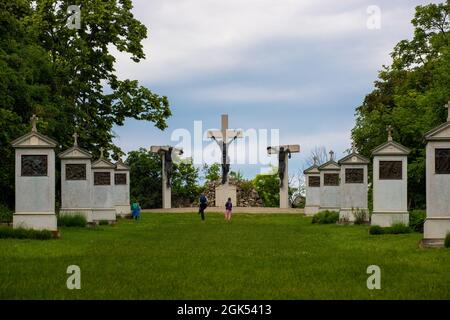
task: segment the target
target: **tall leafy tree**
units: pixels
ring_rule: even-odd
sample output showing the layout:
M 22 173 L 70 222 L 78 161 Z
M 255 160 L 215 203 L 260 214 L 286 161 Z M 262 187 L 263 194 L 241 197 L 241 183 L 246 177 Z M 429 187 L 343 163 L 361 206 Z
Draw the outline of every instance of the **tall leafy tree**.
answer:
M 450 1 L 439 4 L 432 4 L 416 7 L 415 17 L 412 21 L 414 28 L 414 34 L 411 40 L 402 40 L 395 46 L 391 55 L 393 60 L 392 66 L 384 66 L 380 72 L 373 91 L 366 96 L 362 105 L 356 109 L 356 125 L 351 133 L 359 151 L 369 157 L 372 149 L 386 141 L 386 126 L 390 124 L 394 127 L 394 139 L 413 150 L 409 156 L 408 179 L 409 207 L 423 207 L 425 203 L 425 143 L 423 139 L 424 133 L 445 121 L 447 117 L 446 110 L 442 107 L 450 98 L 450 27 L 449 23 Z

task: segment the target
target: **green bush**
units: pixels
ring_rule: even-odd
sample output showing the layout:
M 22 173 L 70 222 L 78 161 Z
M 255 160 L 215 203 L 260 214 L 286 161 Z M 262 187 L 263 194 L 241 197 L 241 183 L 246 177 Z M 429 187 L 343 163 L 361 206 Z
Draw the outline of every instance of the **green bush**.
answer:
M 352 213 L 354 216 L 354 224 L 360 225 L 368 222 L 368 214 L 369 214 L 366 210 L 357 208 L 356 209 L 352 209 Z
M 312 219 L 312 223 L 315 224 L 315 223 L 320 224 L 331 224 L 336 223 L 339 219 L 339 213 L 335 211 L 331 211 L 325 210 L 327 211 L 320 212 L 314 215 Z
M 17 239 L 30 239 L 43 240 L 47 240 L 52 238 L 52 232 L 48 230 L 40 230 L 26 229 L 22 228 L 14 229 L 10 227 L 9 227 L 4 226 L 0 227 L 0 239 L 14 238 Z
M 105 220 L 100 220 L 99 223 L 99 225 L 109 225 L 109 221 Z
M 403 223 L 399 222 L 394 224 L 390 227 L 381 227 L 377 225 L 371 226 L 369 229 L 369 234 L 375 235 L 386 234 L 402 234 L 411 233 L 412 229 Z
M 12 222 L 13 218 L 13 212 L 5 205 L 0 203 L 0 223 L 8 223 Z
M 449 232 L 446 236 L 444 243 L 444 245 L 446 248 L 450 248 L 450 234 Z
M 69 215 L 65 214 L 67 215 L 59 216 L 57 222 L 58 226 L 71 227 L 86 227 L 87 223 L 86 217 L 85 216 L 81 214 L 77 214 Z
M 409 214 L 409 224 L 411 228 L 412 229 L 417 232 L 423 233 L 424 224 L 426 217 L 426 211 L 424 210 L 412 210 Z

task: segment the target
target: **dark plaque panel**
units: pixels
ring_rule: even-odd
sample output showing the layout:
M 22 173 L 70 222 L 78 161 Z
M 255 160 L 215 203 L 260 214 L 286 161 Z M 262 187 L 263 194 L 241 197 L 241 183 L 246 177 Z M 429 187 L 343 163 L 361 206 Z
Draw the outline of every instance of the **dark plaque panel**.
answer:
M 401 180 L 402 178 L 402 161 L 380 161 L 379 164 L 379 179 L 382 180 Z
M 448 149 L 435 149 L 435 173 L 438 174 L 450 174 L 450 149 L 446 148 Z
M 22 155 L 21 158 L 21 175 L 24 176 L 47 176 L 47 165 L 48 161 L 47 159 L 47 155 Z
M 311 187 L 320 187 L 320 176 L 310 176 L 308 179 L 308 186 Z
M 118 185 L 126 185 L 127 182 L 126 175 L 125 173 L 116 173 L 115 176 L 115 184 Z
M 345 182 L 348 183 L 364 183 L 364 169 L 360 168 L 347 168 L 349 169 L 345 169 Z
M 108 172 L 95 172 L 94 175 L 94 185 L 109 185 L 111 184 L 110 177 L 110 173 Z
M 66 167 L 66 180 L 86 180 L 86 164 L 66 164 L 65 169 Z
M 324 174 L 324 185 L 327 186 L 339 186 L 339 174 Z

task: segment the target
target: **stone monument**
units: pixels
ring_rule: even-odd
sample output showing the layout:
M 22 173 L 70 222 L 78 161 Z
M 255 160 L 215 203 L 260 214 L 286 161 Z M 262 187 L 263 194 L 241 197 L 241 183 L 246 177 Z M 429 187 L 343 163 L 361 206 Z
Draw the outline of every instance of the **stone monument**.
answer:
M 319 212 L 320 204 L 320 174 L 319 167 L 317 163 L 317 157 L 314 155 L 313 160 L 314 162 L 312 166 L 304 170 L 305 180 L 305 191 L 306 195 L 305 204 L 305 212 L 304 210 L 306 216 L 310 216 L 314 215 Z
M 366 220 L 369 221 L 368 200 L 368 165 L 370 160 L 357 153 L 353 143 L 351 153 L 338 161 L 338 163 L 341 167 L 340 179 L 341 181 L 341 198 L 340 221 L 351 222 L 355 220 L 354 214 L 358 209 L 366 211 Z
M 300 152 L 300 145 L 283 145 L 278 147 L 267 147 L 268 154 L 278 154 L 278 174 L 280 181 L 280 202 L 279 207 L 283 209 L 290 207 L 289 198 L 289 194 L 288 190 L 289 186 L 288 165 L 288 159 L 290 159 L 292 153 L 296 153 Z
M 448 108 L 448 117 L 446 122 L 426 133 L 425 138 L 427 142 L 426 149 L 426 194 L 427 202 L 426 211 L 427 215 L 424 227 L 424 235 L 423 244 L 429 246 L 442 246 L 445 238 L 450 231 L 450 100 L 445 107 Z
M 110 221 L 116 221 L 116 212 L 114 198 L 114 186 L 113 182 L 115 170 L 115 165 L 106 159 L 104 157 L 104 148 L 100 148 L 100 158 L 92 164 L 93 181 L 92 194 L 92 199 L 93 221 L 99 221 L 103 220 Z
M 237 193 L 236 186 L 228 184 L 228 174 L 230 170 L 230 161 L 228 153 L 228 149 L 230 144 L 235 140 L 243 137 L 243 132 L 240 130 L 236 130 L 228 129 L 228 114 L 221 115 L 221 130 L 208 130 L 208 138 L 212 138 L 218 145 L 221 151 L 222 157 L 222 161 L 221 165 L 222 169 L 222 184 L 215 189 L 215 205 L 219 207 L 224 207 L 227 200 L 230 197 L 233 203 L 237 203 Z
M 370 224 L 384 227 L 390 226 L 394 223 L 399 222 L 409 225 L 409 214 L 407 208 L 407 156 L 410 152 L 409 149 L 393 140 L 392 135 L 393 129 L 389 125 L 387 129 L 388 135 L 388 141 L 374 149 L 372 152 L 373 158 L 373 211 Z
M 130 169 L 127 165 L 126 166 L 120 158 L 115 165 L 114 182 L 114 202 L 116 211 L 116 215 L 122 217 L 126 217 L 131 215 L 130 198 Z
M 93 186 L 91 164 L 92 155 L 87 151 L 78 146 L 78 135 L 75 131 L 74 136 L 74 143 L 72 147 L 63 152 L 58 155 L 61 160 L 61 206 L 59 214 L 64 215 L 83 214 L 88 222 L 93 222 L 92 207 L 92 190 Z
M 334 152 L 330 150 L 330 160 L 318 167 L 320 174 L 320 206 L 319 211 L 326 211 L 326 210 L 339 212 L 341 204 L 340 185 L 340 173 L 341 169 L 338 163 L 334 159 Z
M 162 159 L 162 205 L 163 209 L 167 209 L 171 208 L 171 191 L 173 167 L 173 157 L 179 155 L 183 154 L 183 149 L 174 148 L 170 146 L 151 146 L 150 151 L 154 153 L 160 154 Z
M 52 231 L 57 231 L 57 220 L 55 212 L 55 154 L 54 149 L 57 145 L 56 141 L 39 133 L 36 126 L 38 119 L 34 114 L 30 119 L 32 127 L 31 132 L 12 141 L 12 145 L 15 150 L 15 211 L 13 217 L 13 228 L 44 229 Z

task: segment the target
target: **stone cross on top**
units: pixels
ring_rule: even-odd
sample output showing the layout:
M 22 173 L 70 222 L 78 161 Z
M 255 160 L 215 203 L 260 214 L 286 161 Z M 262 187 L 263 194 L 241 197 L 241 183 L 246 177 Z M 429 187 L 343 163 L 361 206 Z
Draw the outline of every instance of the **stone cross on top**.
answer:
M 333 161 L 334 159 L 334 151 L 331 150 L 329 153 L 330 155 L 330 161 Z
M 37 132 L 37 122 L 39 119 L 34 113 L 30 119 L 30 120 L 32 127 L 32 132 Z
M 104 150 L 105 150 L 102 146 L 100 149 L 99 147 L 100 153 L 100 159 L 103 159 L 104 157 Z
M 228 147 L 235 139 L 243 137 L 243 131 L 239 130 L 228 129 L 228 115 L 224 113 L 221 117 L 221 130 L 208 130 L 208 138 L 212 138 L 218 144 L 220 149 L 222 153 L 222 184 L 226 184 L 229 171 L 230 164 L 229 163 L 228 151 Z
M 450 101 L 447 101 L 449 102 L 445 105 L 443 106 L 448 109 L 448 116 L 447 121 L 450 121 Z
M 388 125 L 386 130 L 388 133 L 388 141 L 393 141 L 392 135 L 393 131 L 393 127 L 390 125 Z
M 71 136 L 74 138 L 74 144 L 73 144 L 76 148 L 78 145 L 78 138 L 79 136 L 77 132 L 73 132 L 75 133 Z

